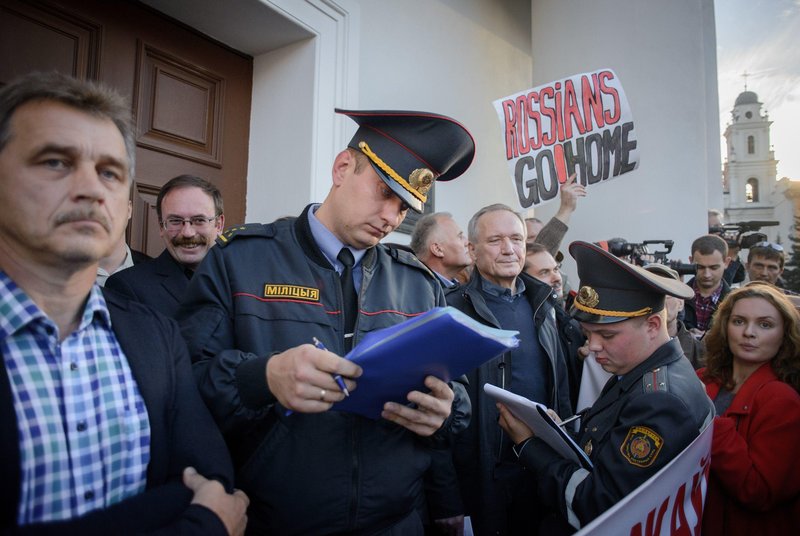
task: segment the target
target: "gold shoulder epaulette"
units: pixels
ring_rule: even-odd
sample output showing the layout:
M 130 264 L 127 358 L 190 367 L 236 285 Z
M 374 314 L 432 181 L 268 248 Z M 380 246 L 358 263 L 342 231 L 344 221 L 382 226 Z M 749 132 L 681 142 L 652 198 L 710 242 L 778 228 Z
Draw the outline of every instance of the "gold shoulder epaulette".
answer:
M 216 244 L 222 247 L 224 247 L 236 238 L 258 236 L 267 236 L 264 225 L 257 223 L 252 223 L 248 224 L 238 225 L 227 229 L 217 237 Z

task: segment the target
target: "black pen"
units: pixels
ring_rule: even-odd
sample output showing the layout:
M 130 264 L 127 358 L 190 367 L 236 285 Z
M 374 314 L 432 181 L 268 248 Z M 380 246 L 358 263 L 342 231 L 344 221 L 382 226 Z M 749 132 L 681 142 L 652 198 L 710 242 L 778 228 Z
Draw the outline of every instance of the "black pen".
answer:
M 346 397 L 351 396 L 342 377 L 340 374 L 332 374 L 333 378 L 336 382 L 339 387 Z M 318 349 L 327 351 L 327 349 L 322 342 L 317 339 L 316 337 L 312 337 L 313 345 Z

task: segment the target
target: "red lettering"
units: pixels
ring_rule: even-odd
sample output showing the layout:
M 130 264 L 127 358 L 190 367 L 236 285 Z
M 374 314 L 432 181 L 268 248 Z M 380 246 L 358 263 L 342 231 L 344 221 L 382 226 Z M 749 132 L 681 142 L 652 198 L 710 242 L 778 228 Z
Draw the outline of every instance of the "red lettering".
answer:
M 548 105 L 548 97 L 551 102 L 555 94 L 552 87 L 546 87 L 540 90 L 539 95 L 540 99 L 539 106 L 542 115 L 549 119 L 549 127 L 545 132 L 543 127 L 542 144 L 546 146 L 552 145 L 556 140 L 556 113 L 554 109 Z
M 593 116 L 598 128 L 604 127 L 602 96 L 600 92 L 598 77 L 595 72 L 591 77 L 591 85 L 589 78 L 585 76 L 581 79 L 582 85 L 583 109 L 585 116 L 585 132 L 593 130 L 592 121 Z
M 571 79 L 565 80 L 564 93 L 565 96 L 564 101 L 564 134 L 567 139 L 572 138 L 572 126 L 574 121 L 576 127 L 581 135 L 586 133 L 580 109 L 575 92 L 574 85 Z
M 527 114 L 525 111 L 527 100 L 525 95 L 519 95 L 516 100 L 516 106 L 518 123 L 517 130 L 517 145 L 518 155 L 524 155 L 530 152 L 528 129 L 528 124 L 526 118 Z
M 510 160 L 518 155 L 516 148 L 516 144 L 515 140 L 516 136 L 516 116 L 514 104 L 514 100 L 504 100 L 501 106 L 502 106 L 504 113 L 505 134 L 506 156 L 507 160 Z
M 531 134 L 529 146 L 531 150 L 536 150 L 540 148 L 542 144 L 542 130 L 540 114 L 537 110 L 539 102 L 539 98 L 538 93 L 534 92 L 528 93 L 528 117 L 535 125 L 535 136 Z
M 557 140 L 562 143 L 565 139 L 564 134 L 564 125 L 563 108 L 561 88 L 561 83 L 556 83 L 555 86 L 556 93 L 555 94 L 555 104 L 556 120 Z
M 609 71 L 603 71 L 599 73 L 599 84 L 601 92 L 612 97 L 613 101 L 613 112 L 605 111 L 604 113 L 604 117 L 606 124 L 612 124 L 618 122 L 621 116 L 620 103 L 618 91 L 615 88 L 607 86 L 605 81 L 613 79 L 613 73 Z
M 676 494 L 671 519 L 671 536 L 692 536 L 692 531 L 690 530 L 684 509 L 684 500 L 686 488 L 686 484 L 685 483 L 681 485 Z

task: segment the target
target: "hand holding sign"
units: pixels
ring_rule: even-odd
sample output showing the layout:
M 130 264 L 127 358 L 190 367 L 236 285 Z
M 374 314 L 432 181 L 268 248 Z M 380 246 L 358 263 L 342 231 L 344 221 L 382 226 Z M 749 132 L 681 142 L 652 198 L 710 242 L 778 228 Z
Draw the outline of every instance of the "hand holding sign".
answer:
M 635 127 L 631 110 L 619 79 L 612 69 L 602 69 L 598 71 L 580 74 L 520 92 L 498 100 L 494 104 L 503 128 L 505 155 L 522 208 L 543 204 L 555 198 L 560 186 L 564 188 L 570 182 L 566 175 L 576 173 L 583 188 L 609 180 L 636 168 L 639 161 Z

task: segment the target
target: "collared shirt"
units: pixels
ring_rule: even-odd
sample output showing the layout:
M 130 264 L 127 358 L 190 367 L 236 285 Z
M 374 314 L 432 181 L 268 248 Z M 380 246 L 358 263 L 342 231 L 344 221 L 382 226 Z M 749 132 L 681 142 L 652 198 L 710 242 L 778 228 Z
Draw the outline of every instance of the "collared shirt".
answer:
M 320 205 L 316 204 L 308 212 L 309 221 L 311 233 L 316 243 L 325 257 L 338 273 L 342 273 L 344 266 L 337 258 L 340 252 L 343 247 L 348 247 L 352 253 L 355 260 L 353 271 L 354 285 L 357 293 L 360 292 L 362 271 L 361 261 L 367 249 L 357 250 L 343 243 L 323 224 L 318 219 L 314 214 Z
M 449 279 L 443 275 L 435 271 L 432 272 L 437 276 L 443 287 L 443 288 L 447 289 L 452 288 L 458 284 L 458 280 L 454 279 Z
M 479 274 L 481 281 L 483 291 L 497 297 L 509 302 L 513 302 L 523 294 L 526 289 L 526 287 L 523 280 L 518 276 L 515 280 L 515 288 L 512 290 L 495 284 L 489 281 Z
M 150 425 L 145 405 L 126 358 L 111 327 L 111 318 L 99 286 L 93 285 L 76 330 L 60 342 L 58 328 L 32 300 L 0 269 L 0 348 L 11 387 L 18 428 L 21 472 L 21 487 L 17 522 L 21 525 L 74 518 L 96 509 L 104 508 L 140 493 L 145 489 L 147 467 L 150 456 Z
M 126 255 L 123 261 L 114 271 L 110 273 L 98 265 L 97 272 L 97 282 L 100 286 L 104 286 L 108 278 L 112 275 L 134 265 L 132 253 L 128 245 L 126 243 L 125 248 Z
M 720 297 L 723 285 L 718 285 L 717 289 L 709 296 L 702 296 L 695 280 L 693 284 L 695 293 L 693 300 L 695 306 L 696 318 L 696 324 L 698 329 L 704 331 L 709 330 L 711 318 L 715 310 Z

